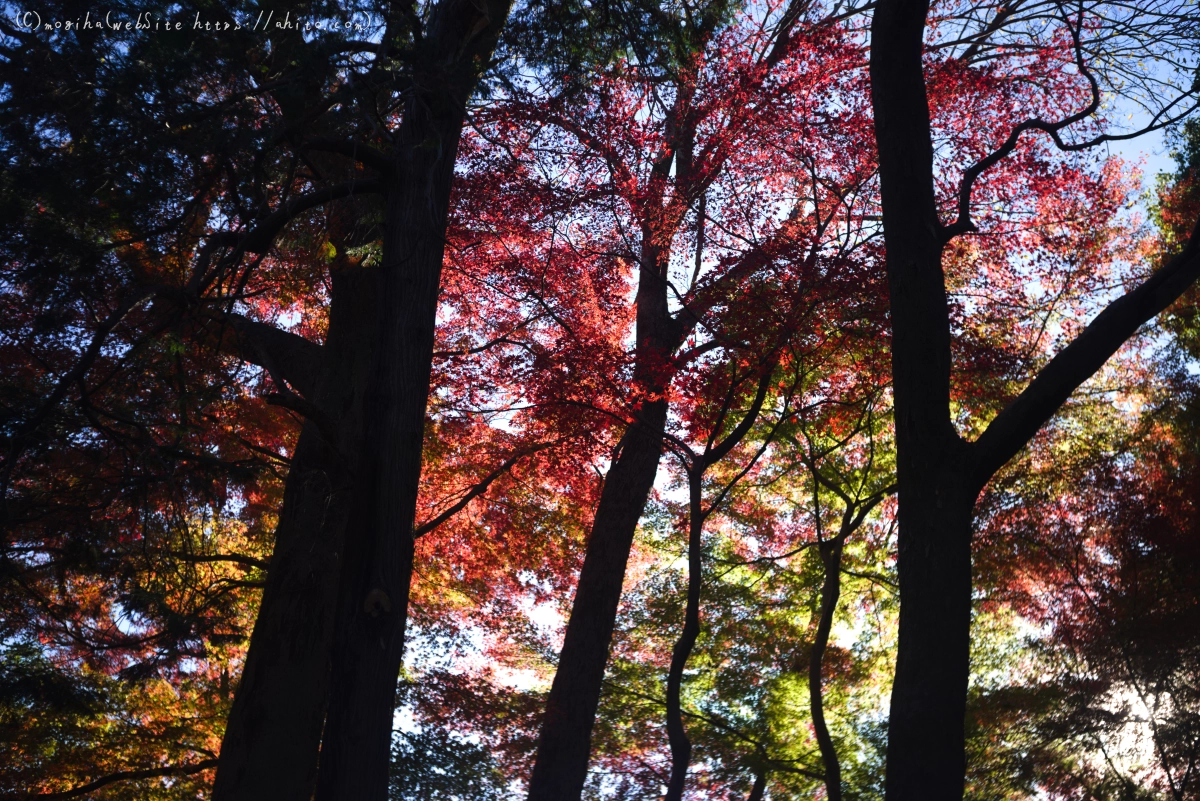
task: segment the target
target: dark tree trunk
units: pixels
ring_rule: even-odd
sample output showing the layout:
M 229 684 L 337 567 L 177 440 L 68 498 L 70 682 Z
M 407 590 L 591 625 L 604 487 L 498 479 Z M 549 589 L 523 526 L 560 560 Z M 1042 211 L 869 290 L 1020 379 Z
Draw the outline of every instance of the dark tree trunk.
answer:
M 339 559 L 352 501 L 352 477 L 343 455 L 357 446 L 361 434 L 363 393 L 371 362 L 374 328 L 371 315 L 378 292 L 378 272 L 366 270 L 334 272 L 330 320 L 315 401 L 336 423 L 340 442 L 335 446 L 311 423 L 305 424 L 293 456 L 262 602 L 223 741 L 213 795 L 214 801 L 255 801 L 266 797 L 290 801 L 308 801 L 312 796 L 328 690 L 330 648 Z
M 580 798 L 587 772 L 592 728 L 594 722 L 627 563 L 637 525 L 654 482 L 661 454 L 667 407 L 666 401 L 651 401 L 642 405 L 640 419 L 629 427 L 621 441 L 619 456 L 608 472 L 596 512 L 555 677 L 548 699 L 528 795 L 531 801 L 567 801 Z
M 667 730 L 672 759 L 670 778 L 667 786 L 666 801 L 681 801 L 692 750 L 682 719 L 681 692 L 684 669 L 700 633 L 700 600 L 702 584 L 702 536 L 704 521 L 702 506 L 702 472 L 694 469 L 689 472 L 689 495 L 688 580 L 684 624 L 681 634 L 674 647 L 667 682 Z
M 765 771 L 760 771 L 755 774 L 755 779 L 746 801 L 761 801 L 765 798 L 766 779 L 766 775 Z
M 348 511 L 346 491 L 349 479 L 338 466 L 312 424 L 306 425 L 293 455 L 268 576 L 244 668 L 228 720 L 213 791 L 214 801 L 250 801 L 268 796 L 289 801 L 303 801 L 312 795 L 328 685 L 329 651 L 332 629 L 332 600 L 336 597 L 337 553 Z
M 465 105 L 478 80 L 478 68 L 489 60 L 509 8 L 504 1 L 481 6 L 471 0 L 439 3 L 430 21 L 415 85 L 425 88 L 408 99 L 396 147 L 396 173 L 388 178 L 388 201 L 384 230 L 379 346 L 368 388 L 363 445 L 355 470 L 360 478 L 354 513 L 350 523 L 338 594 L 329 709 L 322 742 L 316 798 L 326 801 L 384 801 L 387 793 L 396 684 L 402 662 L 414 549 L 413 532 L 447 217 L 457 149 L 465 116 Z
M 634 368 L 633 383 L 655 400 L 644 400 L 619 444 L 617 457 L 607 474 L 596 511 L 555 677 L 548 697 L 528 792 L 528 801 L 571 801 L 581 796 L 588 768 L 591 738 L 628 559 L 637 526 L 654 483 L 662 451 L 668 406 L 661 398 L 665 383 L 666 360 L 679 338 L 668 308 L 666 272 L 669 254 L 657 247 L 655 231 L 647 222 L 641 232 L 642 249 L 636 307 Z M 664 180 L 670 159 L 656 166 Z
M 408 172 L 403 186 L 389 196 L 384 256 L 385 288 L 381 294 L 384 310 L 384 332 L 367 405 L 367 421 L 362 453 L 355 472 L 363 479 L 348 538 L 338 598 L 331 701 L 321 752 L 317 799 L 384 799 L 386 795 L 395 687 L 402 658 L 414 545 L 412 532 L 420 473 L 424 421 L 430 377 L 436 305 L 443 251 L 443 233 L 456 141 L 440 141 L 437 148 L 418 153 L 419 157 L 439 150 L 442 162 Z M 432 186 L 432 198 L 421 197 L 426 186 Z
M 1137 329 L 1175 301 L 1200 276 L 1200 252 L 1195 231 L 1183 251 L 1136 288 L 1109 304 L 1073 341 L 1040 370 L 1025 390 L 995 417 L 976 441 L 968 444 L 955 432 L 950 415 L 950 323 L 941 254 L 951 236 L 970 229 L 970 219 L 959 220 L 952 230 L 942 226 L 935 205 L 931 128 L 922 61 L 927 0 L 881 0 L 873 19 L 870 64 L 892 324 L 892 364 L 898 476 L 898 564 L 901 600 L 897 662 L 890 709 L 886 780 L 887 801 L 958 801 L 964 792 L 965 756 L 964 717 L 968 690 L 971 598 L 971 530 L 974 501 L 990 477 L 1022 448 L 1080 384 L 1096 372 Z
M 840 762 L 825 720 L 822 693 L 823 661 L 840 594 L 840 569 L 844 539 L 839 537 L 819 544 L 819 549 L 825 573 L 822 589 L 818 626 L 810 654 L 809 667 L 809 683 L 810 705 L 815 733 L 823 762 L 827 797 L 828 801 L 842 801 Z
M 941 257 L 943 247 L 953 236 L 971 230 L 969 185 L 964 187 L 963 217 L 948 229 L 941 224 L 934 199 L 932 134 L 923 70 L 923 37 L 929 0 L 880 0 L 872 20 L 870 67 L 892 323 L 892 365 L 898 477 L 898 564 L 901 602 L 897 662 L 890 709 L 886 780 L 887 801 L 958 801 L 964 793 L 965 755 L 964 718 L 968 686 L 971 597 L 971 529 L 974 504 L 980 490 L 997 470 L 1020 451 L 1081 383 L 1095 373 L 1138 328 L 1170 305 L 1200 276 L 1200 245 L 1195 228 L 1185 248 L 1140 285 L 1111 303 L 1065 348 L 1046 364 L 1017 398 L 995 417 L 976 441 L 967 444 L 954 430 L 950 412 L 950 323 Z
M 926 0 L 892 0 L 880 4 L 873 20 L 870 70 L 879 159 L 892 325 L 892 357 L 897 453 L 899 540 L 898 564 L 901 604 L 897 666 L 891 699 L 886 774 L 887 801 L 959 801 L 964 787 L 964 716 L 969 667 L 969 633 L 971 598 L 970 530 L 972 506 L 979 488 L 966 484 L 966 445 L 957 435 L 950 420 L 950 323 L 941 256 L 943 245 L 933 186 L 933 151 L 922 63 Z
M 901 479 L 898 570 L 901 599 L 897 661 L 890 708 L 886 785 L 887 799 L 961 799 L 964 790 L 965 762 L 964 724 L 969 672 L 971 593 L 970 525 L 975 493 L 947 470 L 919 483 L 905 495 L 903 473 Z

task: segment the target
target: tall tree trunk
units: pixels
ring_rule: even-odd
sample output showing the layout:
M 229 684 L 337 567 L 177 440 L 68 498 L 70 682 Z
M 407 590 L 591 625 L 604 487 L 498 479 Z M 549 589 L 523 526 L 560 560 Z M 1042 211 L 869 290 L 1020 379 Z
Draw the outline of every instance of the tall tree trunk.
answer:
M 668 406 L 662 399 L 643 403 L 639 420 L 629 427 L 621 440 L 619 456 L 608 472 L 597 508 L 556 673 L 547 702 L 535 764 L 529 787 L 529 801 L 567 801 L 580 798 L 587 772 L 591 737 L 628 558 L 636 529 L 658 469 Z
M 809 682 L 810 706 L 815 732 L 823 762 L 827 797 L 828 801 L 842 801 L 840 762 L 825 720 L 822 691 L 823 671 L 823 661 L 840 594 L 840 569 L 844 540 L 842 536 L 822 543 L 818 546 L 825 573 L 821 592 L 820 617 L 809 660 Z
M 668 303 L 666 272 L 670 253 L 658 245 L 656 229 L 648 222 L 642 226 L 636 311 L 633 385 L 641 387 L 646 397 L 619 443 L 617 457 L 606 477 L 594 518 L 556 673 L 546 704 L 538 747 L 528 789 L 528 801 L 569 801 L 580 798 L 586 778 L 590 752 L 591 734 L 599 701 L 626 568 L 636 529 L 655 479 L 663 445 L 669 403 L 663 398 L 665 362 L 677 343 Z M 670 159 L 665 159 L 654 167 L 664 182 Z
M 905 494 L 905 473 L 901 474 L 899 509 L 899 588 L 901 599 L 897 661 L 890 708 L 886 787 L 887 799 L 962 799 L 966 764 L 964 724 L 969 673 L 971 593 L 970 527 L 975 493 L 948 472 L 925 478 Z
M 901 601 L 897 665 L 891 698 L 886 774 L 887 801 L 959 801 L 965 786 L 964 716 L 969 667 L 969 634 L 971 599 L 970 527 L 972 507 L 979 488 L 968 484 L 967 446 L 956 433 L 950 419 L 950 319 L 941 260 L 943 241 L 933 187 L 933 149 L 922 61 L 927 0 L 889 0 L 879 5 L 872 23 L 871 79 L 880 170 L 892 328 L 892 363 L 897 452 L 898 502 L 898 565 Z
M 690 762 L 692 746 L 683 725 L 681 699 L 682 682 L 684 669 L 700 632 L 700 600 L 702 581 L 702 536 L 704 521 L 702 506 L 702 472 L 693 468 L 689 473 L 689 495 L 688 583 L 683 630 L 673 649 L 667 684 L 667 730 L 672 759 L 671 773 L 667 787 L 666 801 L 678 801 L 682 799 L 686 776 Z
M 331 700 L 321 751 L 317 799 L 384 799 L 386 795 L 395 687 L 402 658 L 414 545 L 412 534 L 420 472 L 424 420 L 430 377 L 436 304 L 443 250 L 444 221 L 456 143 L 442 141 L 438 145 L 444 164 L 409 173 L 404 186 L 389 196 L 384 259 L 386 281 L 382 296 L 385 317 L 383 339 L 367 401 L 366 434 L 356 472 L 361 478 L 361 490 L 350 527 L 338 597 Z M 433 187 L 428 203 L 421 195 L 428 185 Z
M 355 469 L 360 479 L 338 591 L 330 702 L 322 743 L 316 797 L 322 801 L 384 801 L 387 794 L 396 685 L 402 661 L 414 548 L 413 533 L 449 200 L 466 103 L 477 82 L 479 68 L 488 62 L 509 9 L 504 1 L 480 5 L 472 0 L 441 2 L 431 16 L 414 84 L 422 89 L 409 95 L 397 144 L 395 173 L 388 178 L 388 201 L 384 229 L 379 348 L 368 388 L 363 449 Z
M 755 775 L 754 781 L 749 794 L 746 801 L 761 801 L 765 798 L 766 778 L 766 774 L 765 770 L 759 770 Z
M 891 700 L 886 776 L 887 801 L 957 801 L 963 796 L 965 767 L 964 718 L 968 685 L 971 596 L 971 527 L 974 501 L 992 475 L 1022 449 L 1079 385 L 1095 373 L 1139 327 L 1172 304 L 1200 275 L 1200 220 L 1182 251 L 1135 288 L 1113 301 L 1039 371 L 1022 393 L 1000 412 L 974 442 L 967 443 L 955 432 L 950 415 L 950 323 L 941 256 L 944 245 L 954 236 L 971 229 L 968 183 L 960 220 L 948 228 L 942 226 L 934 200 L 932 133 L 923 70 L 923 37 L 929 0 L 880 0 L 872 21 L 870 67 L 890 298 L 898 489 L 898 565 L 901 599 L 897 664 Z
M 331 312 L 319 385 L 313 401 L 335 421 L 340 442 L 329 444 L 313 423 L 305 424 L 293 456 L 262 601 L 223 740 L 213 794 L 214 801 L 255 801 L 267 797 L 284 801 L 308 801 L 312 796 L 328 690 L 329 659 L 339 558 L 352 502 L 352 476 L 343 454 L 355 448 L 361 436 L 363 394 L 370 366 L 375 327 L 372 318 L 378 292 L 378 271 L 352 270 L 334 272 Z

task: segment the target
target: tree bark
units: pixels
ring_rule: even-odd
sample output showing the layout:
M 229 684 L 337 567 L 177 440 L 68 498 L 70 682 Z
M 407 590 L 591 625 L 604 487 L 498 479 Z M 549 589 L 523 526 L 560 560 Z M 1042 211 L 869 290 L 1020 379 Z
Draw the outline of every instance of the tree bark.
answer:
M 446 165 L 433 165 L 435 175 L 411 174 L 411 186 L 436 186 L 428 210 L 419 190 L 400 191 L 389 197 L 383 269 L 388 271 L 382 295 L 385 329 L 367 400 L 367 420 L 362 452 L 355 471 L 362 478 L 350 527 L 337 601 L 331 701 L 321 749 L 317 799 L 384 799 L 386 794 L 395 686 L 402 658 L 414 545 L 412 534 L 420 472 L 424 420 L 432 357 L 434 319 L 443 251 L 444 222 L 456 142 L 440 142 Z
M 329 659 L 339 558 L 350 508 L 353 478 L 341 453 L 356 446 L 361 434 L 363 393 L 371 360 L 373 327 L 371 317 L 377 295 L 377 271 L 356 270 L 334 272 L 331 312 L 323 363 L 312 366 L 321 378 L 313 401 L 337 421 L 340 442 L 331 444 L 312 422 L 305 424 L 292 459 L 263 598 L 223 740 L 213 794 L 214 801 L 254 801 L 267 797 L 290 801 L 308 801 L 312 796 L 328 690 Z
M 665 801 L 678 801 L 682 799 L 686 776 L 689 766 L 692 747 L 683 724 L 681 700 L 682 681 L 684 669 L 700 632 L 700 600 L 702 584 L 702 536 L 704 521 L 702 505 L 702 484 L 703 470 L 693 468 L 689 473 L 689 496 L 688 580 L 684 627 L 674 647 L 667 681 L 667 730 L 672 759 L 671 771 Z
M 965 773 L 965 715 L 969 673 L 971 601 L 971 527 L 973 507 L 979 488 L 961 454 L 964 449 L 913 441 L 911 429 L 902 439 L 897 407 L 897 441 L 909 445 L 898 465 L 899 484 L 898 513 L 898 561 L 900 606 L 897 660 L 891 698 L 886 763 L 886 797 L 891 801 L 915 799 L 955 800 L 963 798 Z
M 840 762 L 825 720 L 822 691 L 823 669 L 823 660 L 827 647 L 833 619 L 840 596 L 840 569 L 844 540 L 842 536 L 818 545 L 825 573 L 822 589 L 818 626 L 810 654 L 809 667 L 809 686 L 811 714 L 824 768 L 827 801 L 842 801 Z
M 595 516 L 556 673 L 547 702 L 535 764 L 529 785 L 529 801 L 564 801 L 581 797 L 587 771 L 591 736 L 628 558 L 637 526 L 656 475 L 661 453 L 668 404 L 661 399 L 642 404 L 640 419 L 628 428 L 621 441 L 619 457 L 608 472 Z
M 956 801 L 962 797 L 965 773 L 964 722 L 968 679 L 971 594 L 970 526 L 973 503 L 979 488 L 970 481 L 965 444 L 954 430 L 950 417 L 950 320 L 941 257 L 943 243 L 933 187 L 933 147 L 922 63 L 926 0 L 884 0 L 873 18 L 870 70 L 880 170 L 892 327 L 892 358 L 898 477 L 898 565 L 901 603 L 897 665 L 891 699 L 886 770 L 887 801 Z
M 402 661 L 414 550 L 413 533 L 447 217 L 457 149 L 465 116 L 465 105 L 491 55 L 508 12 L 507 1 L 478 5 L 470 0 L 440 2 L 431 17 L 414 82 L 420 89 L 409 96 L 397 142 L 395 171 L 385 179 L 389 191 L 384 230 L 379 345 L 368 387 L 363 445 L 355 470 L 360 479 L 338 589 L 330 703 L 322 742 L 316 798 L 320 801 L 384 801 L 387 795 L 396 684 Z
M 909 493 L 900 492 L 898 569 L 901 600 L 897 662 L 890 709 L 886 783 L 887 799 L 962 799 L 966 764 L 964 726 L 969 673 L 971 594 L 970 526 L 976 491 L 955 480 L 948 469 Z M 906 480 L 902 473 L 901 488 Z

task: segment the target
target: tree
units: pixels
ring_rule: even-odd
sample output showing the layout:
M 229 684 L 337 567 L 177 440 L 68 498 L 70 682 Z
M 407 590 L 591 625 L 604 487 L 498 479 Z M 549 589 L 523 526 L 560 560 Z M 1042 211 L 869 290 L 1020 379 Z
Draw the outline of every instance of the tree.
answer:
M 117 780 L 149 786 L 174 776 L 182 789 L 210 778 L 228 698 L 228 671 L 238 669 L 236 642 L 248 625 L 246 605 L 266 567 L 263 508 L 279 496 L 276 472 L 292 439 L 287 417 L 271 407 L 244 367 L 209 349 L 189 346 L 194 328 L 175 311 L 204 230 L 205 200 L 250 139 L 256 94 L 244 79 L 244 65 L 262 55 L 259 44 L 236 34 L 189 48 L 181 35 L 152 39 L 90 28 L 59 37 L 14 29 L 5 21 L 3 122 L 5 230 L 4 355 L 12 370 L 5 384 L 3 487 L 5 630 L 6 664 L 17 687 L 5 717 L 15 740 L 30 749 L 30 772 L 18 772 L 6 789 L 29 792 L 31 781 L 56 792 L 107 786 Z M 73 685 L 80 691 L 72 697 L 53 690 L 40 700 L 35 688 Z M 70 4 L 41 10 L 74 21 L 77 7 Z M 240 419 L 245 427 L 211 425 L 214 418 Z
M 1186 677 L 1194 668 L 1193 592 L 1176 579 L 1194 560 L 1195 380 L 1187 368 L 1189 298 L 1194 288 L 1167 312 L 1139 345 L 1154 352 L 1153 361 L 1140 364 L 1127 353 L 1086 396 L 1073 399 L 1022 455 L 988 486 L 978 505 L 977 583 L 988 606 L 1005 605 L 1048 633 L 1027 651 L 1032 665 L 1021 677 L 969 704 L 968 729 L 992 727 L 983 716 L 1004 718 L 1006 748 L 998 754 L 979 753 L 969 745 L 968 788 L 986 782 L 996 787 L 1015 773 L 1059 796 L 1188 798 L 1197 792 L 1189 765 L 1195 750 L 1198 711 Z M 1183 215 L 1191 216 L 1187 148 L 1180 148 L 1178 174 L 1159 177 L 1158 236 L 1146 244 L 1152 257 L 1168 258 L 1188 231 L 1178 231 Z M 1137 402 L 1112 408 L 1095 389 L 1111 388 Z
M 625 431 L 607 475 L 595 517 L 547 710 L 529 791 L 531 798 L 574 797 L 581 792 L 586 774 L 590 736 L 627 561 L 638 521 L 657 472 L 674 376 L 687 361 L 723 345 L 721 315 L 737 312 L 737 294 L 757 276 L 811 261 L 810 269 L 823 270 L 818 254 L 838 247 L 832 224 L 848 212 L 840 202 L 863 182 L 860 163 L 828 164 L 828 173 L 811 175 L 806 170 L 772 175 L 772 155 L 781 144 L 768 130 L 820 129 L 851 152 L 861 125 L 839 127 L 806 116 L 788 94 L 849 80 L 829 62 L 853 59 L 857 51 L 844 45 L 836 28 L 816 26 L 802 35 L 795 34 L 798 10 L 780 9 L 768 19 L 725 25 L 723 6 L 713 6 L 689 19 L 679 19 L 682 40 L 664 39 L 677 50 L 664 64 L 617 62 L 586 94 L 572 90 L 546 99 L 530 98 L 513 107 L 534 124 L 553 124 L 591 171 L 596 164 L 608 172 L 606 194 L 620 203 L 617 222 L 631 240 L 624 248 L 638 275 L 634 338 Z M 734 218 L 736 197 L 763 209 L 772 184 L 795 199 L 796 208 L 782 221 L 763 215 L 744 223 Z M 717 254 L 714 270 L 677 252 L 685 237 L 699 243 L 696 249 Z M 811 185 L 820 207 L 807 214 L 797 188 Z M 854 240 L 858 228 L 849 220 L 841 233 Z M 852 121 L 861 108 L 852 105 L 840 116 Z M 638 119 L 639 108 L 653 113 L 645 122 Z M 813 145 L 811 168 L 816 170 L 818 146 Z
M 53 210 L 53 220 L 70 230 L 100 217 L 90 245 L 119 267 L 93 279 L 111 278 L 111 314 L 87 325 L 95 334 L 65 365 L 45 372 L 41 401 L 16 420 L 4 467 L 5 485 L 60 404 L 96 377 L 94 369 L 133 321 L 142 327 L 127 334 L 135 345 L 173 326 L 196 345 L 263 367 L 272 386 L 271 400 L 305 420 L 290 468 L 263 600 L 229 721 L 214 793 L 217 797 L 310 796 L 323 734 L 322 793 L 342 793 L 341 782 L 367 781 L 377 797 L 386 793 L 392 698 L 402 643 L 424 416 L 448 198 L 465 105 L 490 61 L 508 6 L 441 3 L 417 12 L 393 8 L 383 21 L 381 45 L 360 24 L 307 38 L 297 27 L 271 29 L 268 40 L 256 40 L 244 24 L 212 60 L 184 58 L 158 78 L 153 69 L 187 48 L 191 33 L 170 41 L 130 35 L 99 40 L 95 27 L 78 27 L 47 45 L 37 33 L 6 26 L 6 86 L 12 87 L 37 62 L 55 90 L 79 77 L 71 105 L 57 106 L 19 89 L 6 94 L 10 154 L 21 163 L 59 168 L 58 195 L 34 185 L 6 187 L 28 218 Z M 328 236 L 307 242 L 296 233 L 318 208 L 339 200 L 352 207 L 364 193 L 387 195 L 384 206 L 357 206 L 363 217 L 378 216 L 377 228 L 353 224 L 354 212 L 328 220 Z M 292 331 L 278 320 L 298 294 L 314 306 L 329 298 L 328 325 Z M 52 277 L 55 253 L 24 237 L 17 248 L 32 279 Z M 382 239 L 382 270 L 363 269 L 362 259 L 348 253 Z M 391 644 L 381 655 L 364 643 L 363 627 L 379 623 Z M 123 91 L 146 102 L 119 104 L 112 115 L 94 114 L 108 93 Z M 78 200 L 115 183 L 109 202 L 124 218 Z M 316 16 L 354 14 L 357 8 L 317 3 L 294 11 Z M 235 26 L 241 19 L 233 9 L 206 6 L 195 11 Z M 315 286 L 282 274 L 306 260 Z M 344 657 L 333 662 L 337 683 L 328 678 L 335 627 Z M 397 494 L 366 486 L 355 475 L 406 488 Z M 113 158 L 132 179 L 103 174 Z M 53 13 L 74 20 L 76 7 L 67 3 Z M 84 142 L 106 143 L 110 150 L 84 151 Z M 339 689 L 325 721 L 330 686 Z M 383 599 L 362 611 L 363 598 Z
M 994 728 L 983 716 L 996 715 L 1006 721 L 1005 747 L 974 750 L 968 783 L 999 787 L 1015 773 L 1057 797 L 1194 797 L 1198 709 L 1190 681 L 1195 663 L 1194 593 L 1178 579 L 1194 562 L 1196 513 L 1192 503 L 1194 448 L 1169 421 L 1194 414 L 1190 395 L 1177 382 L 1143 383 L 1152 396 L 1171 391 L 1169 405 L 1161 395 L 1135 425 L 1090 434 L 1109 446 L 1082 449 L 1069 460 L 1046 460 L 1046 452 L 1061 448 L 1064 431 L 1038 437 L 1030 454 L 991 487 L 980 503 L 981 528 L 977 562 L 986 606 L 1006 606 L 1048 633 L 1027 650 L 1030 663 L 1021 677 L 972 700 L 968 728 Z M 1066 419 L 1103 411 L 1078 403 Z M 1024 501 L 1017 507 L 1006 501 L 1017 492 Z
M 1041 132 L 1063 149 L 1079 149 L 1105 141 L 1103 133 L 1083 141 L 1062 138 L 1071 126 L 1089 119 L 1101 104 L 1100 86 L 1086 59 L 1082 41 L 1091 32 L 1083 10 L 1060 9 L 1068 59 L 1088 88 L 1076 109 L 1009 123 L 993 137 L 997 147 L 965 170 L 950 197 L 939 197 L 935 187 L 935 152 L 925 69 L 928 4 L 920 2 L 882 2 L 872 22 L 871 71 L 891 306 L 899 497 L 900 638 L 889 722 L 887 783 L 889 799 L 962 797 L 964 769 L 963 724 L 967 691 L 971 597 L 971 515 L 977 495 L 991 476 L 1021 448 L 1082 382 L 1095 372 L 1139 327 L 1174 302 L 1200 274 L 1200 260 L 1192 243 L 1143 282 L 1107 306 L 1068 346 L 1049 361 L 973 442 L 956 432 L 951 407 L 951 320 L 942 258 L 949 243 L 972 230 L 973 194 L 978 178 L 1015 152 L 1031 130 Z M 942 209 L 949 205 L 959 215 L 953 223 L 942 223 Z

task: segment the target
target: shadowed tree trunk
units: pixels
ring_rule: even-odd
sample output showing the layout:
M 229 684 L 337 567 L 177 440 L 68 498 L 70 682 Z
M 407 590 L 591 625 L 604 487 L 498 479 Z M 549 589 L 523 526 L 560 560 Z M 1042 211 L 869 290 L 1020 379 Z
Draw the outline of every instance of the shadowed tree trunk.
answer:
M 392 174 L 385 178 L 389 190 L 384 232 L 379 344 L 367 391 L 363 446 L 355 469 L 359 478 L 338 590 L 329 710 L 322 740 L 316 798 L 322 801 L 386 799 L 396 685 L 402 661 L 414 548 L 413 534 L 448 207 L 456 157 L 467 102 L 493 50 L 508 13 L 508 2 L 477 4 L 471 0 L 447 0 L 433 11 L 415 70 L 413 91 L 405 103 Z
M 668 132 L 662 153 L 652 164 L 648 189 L 638 201 L 641 221 L 633 383 L 644 397 L 619 446 L 619 454 L 607 475 L 595 515 L 554 681 L 549 694 L 528 791 L 528 801 L 573 801 L 581 796 L 587 774 L 591 737 L 629 553 L 644 504 L 652 489 L 661 453 L 668 408 L 661 396 L 670 379 L 670 359 L 719 295 L 735 285 L 756 267 L 751 257 L 696 293 L 674 317 L 668 305 L 668 267 L 670 245 L 687 209 L 704 194 L 723 168 L 723 161 L 709 161 L 702 170 L 693 163 L 696 136 L 693 104 L 699 61 L 692 59 L 676 81 L 676 97 L 664 125 Z M 723 5 L 713 3 L 686 23 L 695 39 L 688 53 L 700 53 L 723 18 Z M 803 2 L 791 2 L 781 18 L 772 47 L 763 60 L 764 67 L 772 68 L 786 55 L 791 30 L 801 14 Z M 676 195 L 668 199 L 666 190 L 673 170 Z
M 607 474 L 594 518 L 556 673 L 547 701 L 528 793 L 529 801 L 569 801 L 580 797 L 586 777 L 593 728 L 627 564 L 636 528 L 654 482 L 662 451 L 668 404 L 662 399 L 663 377 L 655 368 L 672 352 L 679 337 L 668 308 L 666 272 L 668 255 L 653 245 L 654 233 L 648 226 L 643 229 L 636 311 L 634 383 L 651 399 L 642 402 L 618 446 L 619 454 Z M 665 176 L 670 158 L 655 168 Z
M 620 454 L 608 472 L 597 509 L 555 677 L 547 703 L 529 794 L 530 801 L 563 801 L 580 797 L 586 776 L 593 726 L 627 563 L 636 527 L 653 484 L 661 454 L 667 407 L 662 400 L 642 403 L 640 419 L 628 428 L 620 443 Z
M 327 343 L 322 349 L 305 342 L 320 361 L 300 403 L 311 409 L 293 457 L 264 597 L 223 745 L 214 792 L 215 801 L 270 798 L 310 801 L 316 781 L 322 798 L 385 798 L 394 692 L 402 649 L 412 557 L 412 531 L 450 185 L 466 102 L 489 59 L 509 8 L 504 1 L 481 6 L 467 0 L 439 3 L 419 44 L 414 73 L 424 92 L 411 93 L 392 156 L 364 146 L 321 140 L 316 149 L 344 153 L 383 173 L 379 186 L 386 194 L 383 269 L 333 275 L 334 295 Z M 265 219 L 245 249 L 261 253 L 296 210 L 288 207 Z M 258 363 L 303 361 L 277 348 Z M 300 387 L 284 368 L 284 380 Z
M 822 691 L 823 669 L 823 660 L 840 594 L 840 582 L 841 562 L 844 538 L 839 537 L 819 544 L 819 550 L 825 573 L 821 594 L 820 615 L 817 630 L 809 660 L 809 683 L 810 705 L 814 729 L 823 761 L 827 800 L 832 801 L 842 801 L 840 762 L 825 720 Z
M 746 801 L 761 801 L 765 798 L 766 778 L 766 772 L 761 770 L 755 774 L 755 778 L 749 794 Z
M 967 690 L 971 596 L 970 524 L 973 503 L 981 486 L 968 471 L 966 447 L 950 423 L 949 406 L 951 354 L 949 312 L 941 263 L 943 241 L 935 203 L 929 113 L 921 64 L 926 1 L 898 0 L 881 4 L 872 23 L 871 77 L 876 119 L 893 335 L 892 354 L 898 465 L 898 566 L 901 603 L 897 663 L 890 709 L 886 781 L 887 799 L 961 799 L 965 774 L 964 723 Z
M 667 684 L 667 730 L 672 759 L 671 771 L 666 796 L 667 801 L 678 801 L 682 798 L 692 747 L 683 725 L 681 699 L 683 673 L 700 631 L 700 600 L 703 577 L 702 539 L 705 516 L 702 506 L 702 487 L 703 471 L 692 468 L 689 472 L 688 582 L 683 630 L 673 649 Z
M 840 761 L 824 715 L 823 688 L 823 661 L 827 651 L 830 634 L 840 596 L 841 565 L 845 542 L 861 525 L 874 508 L 896 489 L 893 485 L 862 499 L 855 499 L 827 479 L 820 478 L 814 463 L 810 463 L 814 482 L 822 484 L 837 494 L 845 505 L 837 536 L 819 541 L 817 545 L 824 573 L 821 591 L 817 626 L 812 647 L 809 654 L 808 677 L 810 705 L 814 731 L 822 758 L 826 796 L 831 801 L 840 801 L 842 793 Z
M 935 204 L 932 137 L 922 61 L 927 0 L 881 0 L 872 22 L 870 70 L 882 200 L 892 327 L 892 361 L 898 476 L 898 565 L 901 602 L 897 662 L 890 707 L 886 777 L 887 801 L 956 801 L 963 796 L 965 768 L 964 720 L 968 685 L 971 596 L 971 527 L 975 500 L 989 478 L 1022 448 L 1080 384 L 1096 372 L 1137 329 L 1176 300 L 1200 274 L 1195 232 L 1185 249 L 1141 285 L 1107 306 L 1072 343 L 1055 356 L 974 443 L 965 441 L 955 432 L 950 415 L 951 330 L 941 257 L 944 246 L 956 235 L 973 229 L 965 214 L 952 226 L 942 226 Z M 967 170 L 963 191 L 968 211 L 971 180 L 1013 149 L 999 149 L 978 171 Z
M 371 315 L 378 292 L 377 270 L 334 271 L 331 308 L 326 343 L 322 348 L 305 342 L 312 351 L 302 357 L 318 362 L 311 367 L 321 375 L 312 401 L 336 420 L 339 444 L 330 443 L 314 422 L 306 422 L 292 458 L 271 563 L 246 662 L 226 728 L 213 795 L 217 800 L 311 799 L 326 705 L 338 559 L 350 510 L 352 478 L 343 454 L 361 439 L 363 389 L 371 363 L 373 326 Z

